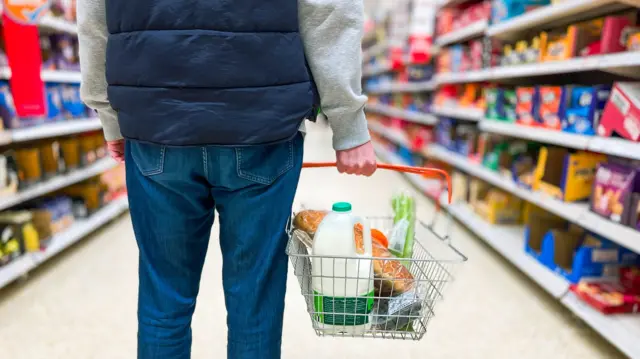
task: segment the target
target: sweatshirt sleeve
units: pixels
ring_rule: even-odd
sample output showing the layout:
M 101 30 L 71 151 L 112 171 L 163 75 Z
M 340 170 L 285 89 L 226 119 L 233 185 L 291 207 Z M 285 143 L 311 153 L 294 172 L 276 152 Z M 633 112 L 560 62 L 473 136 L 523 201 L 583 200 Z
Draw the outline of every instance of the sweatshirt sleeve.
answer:
M 335 150 L 344 150 L 360 146 L 370 140 L 364 109 L 367 98 L 362 93 L 361 78 L 362 74 L 361 61 L 362 56 L 361 49 L 364 21 L 364 9 L 363 0 L 298 0 L 300 29 L 303 41 L 306 57 L 320 95 L 322 112 L 326 115 L 333 131 L 333 146 Z
M 105 0 L 77 0 L 77 14 L 80 60 L 82 81 L 81 86 L 81 98 L 91 108 L 96 110 L 102 124 L 106 140 L 110 141 L 122 139 L 116 111 L 112 108 L 108 100 L 106 76 L 106 52 L 108 32 L 106 22 Z

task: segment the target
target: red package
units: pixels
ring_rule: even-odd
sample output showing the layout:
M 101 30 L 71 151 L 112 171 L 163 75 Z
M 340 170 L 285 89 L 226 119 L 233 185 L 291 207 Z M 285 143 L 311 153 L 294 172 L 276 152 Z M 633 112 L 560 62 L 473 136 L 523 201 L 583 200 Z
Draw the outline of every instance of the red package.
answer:
M 571 285 L 570 289 L 581 299 L 602 313 L 607 314 L 635 313 L 640 311 L 640 296 L 630 293 L 622 284 L 615 282 L 583 282 L 576 285 Z
M 620 279 L 621 283 L 626 289 L 629 292 L 636 295 L 640 295 L 640 268 L 636 267 L 624 267 L 620 269 Z

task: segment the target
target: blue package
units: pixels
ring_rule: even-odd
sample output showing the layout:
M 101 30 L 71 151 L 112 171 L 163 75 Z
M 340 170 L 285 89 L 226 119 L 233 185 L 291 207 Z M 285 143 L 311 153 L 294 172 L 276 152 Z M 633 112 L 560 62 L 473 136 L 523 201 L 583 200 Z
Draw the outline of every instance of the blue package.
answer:
M 528 11 L 532 10 L 538 7 L 548 5 L 550 4 L 550 0 L 493 0 L 491 8 L 491 20 L 493 24 L 508 20 L 521 15 Z
M 55 83 L 48 83 L 45 85 L 46 105 L 47 110 L 46 119 L 48 121 L 56 121 L 62 119 L 62 102 L 60 89 L 60 85 Z
M 0 116 L 2 117 L 3 127 L 9 129 L 19 127 L 19 119 L 18 119 L 12 94 L 9 83 L 6 81 L 0 81 Z
M 70 118 L 77 118 L 82 117 L 86 115 L 86 111 L 85 106 L 82 101 L 80 95 L 80 86 L 73 84 L 65 84 L 61 86 L 62 104 L 63 110 L 65 117 Z
M 601 115 L 607 103 L 611 90 L 611 86 L 605 85 L 599 85 L 588 87 L 572 87 L 569 104 L 562 122 L 562 131 L 572 133 L 587 135 L 595 135 L 595 131 Z

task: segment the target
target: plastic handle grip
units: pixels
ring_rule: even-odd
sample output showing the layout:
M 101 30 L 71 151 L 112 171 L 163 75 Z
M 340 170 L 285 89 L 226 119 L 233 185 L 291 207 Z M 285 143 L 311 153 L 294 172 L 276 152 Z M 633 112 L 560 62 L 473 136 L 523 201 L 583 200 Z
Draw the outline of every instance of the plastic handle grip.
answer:
M 417 174 L 426 177 L 435 178 L 433 177 L 441 178 L 447 184 L 448 192 L 447 199 L 449 204 L 451 204 L 452 194 L 452 183 L 449 174 L 445 171 L 440 169 L 423 167 L 418 167 L 384 164 L 377 164 L 378 169 L 390 170 L 398 172 Z M 335 167 L 337 166 L 336 162 L 323 162 L 319 163 L 303 163 L 302 168 L 318 168 Z

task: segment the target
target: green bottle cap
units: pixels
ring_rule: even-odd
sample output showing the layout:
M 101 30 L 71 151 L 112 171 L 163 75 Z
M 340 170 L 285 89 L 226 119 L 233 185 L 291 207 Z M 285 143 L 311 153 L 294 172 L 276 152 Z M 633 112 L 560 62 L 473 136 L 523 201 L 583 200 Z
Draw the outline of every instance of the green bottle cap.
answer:
M 350 212 L 352 208 L 351 204 L 347 202 L 338 202 L 333 205 L 332 210 L 335 212 Z

